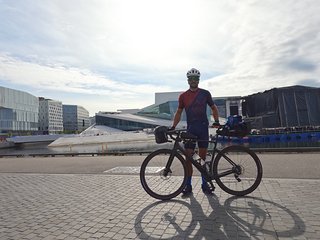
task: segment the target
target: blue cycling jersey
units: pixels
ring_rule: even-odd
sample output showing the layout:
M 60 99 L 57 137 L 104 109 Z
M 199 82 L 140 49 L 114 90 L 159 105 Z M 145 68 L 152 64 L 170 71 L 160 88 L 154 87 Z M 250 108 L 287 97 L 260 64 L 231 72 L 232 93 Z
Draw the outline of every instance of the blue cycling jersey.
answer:
M 198 141 L 198 148 L 207 148 L 208 146 L 209 133 L 208 132 L 208 123 L 209 125 L 207 114 L 207 105 L 211 106 L 214 105 L 210 92 L 206 90 L 198 88 L 196 91 L 191 91 L 190 89 L 179 96 L 179 104 L 178 108 L 185 109 L 186 113 L 187 121 L 187 128 L 188 132 L 196 136 L 198 140 L 205 140 L 203 141 Z M 185 145 L 186 148 L 195 149 L 195 144 L 190 142 Z
M 187 122 L 188 125 L 192 124 L 196 122 L 203 122 L 208 124 L 207 111 L 207 105 L 211 106 L 214 105 L 210 92 L 206 90 L 198 88 L 196 91 L 191 91 L 190 89 L 183 93 L 179 96 L 179 104 L 178 108 L 184 108 L 186 112 Z

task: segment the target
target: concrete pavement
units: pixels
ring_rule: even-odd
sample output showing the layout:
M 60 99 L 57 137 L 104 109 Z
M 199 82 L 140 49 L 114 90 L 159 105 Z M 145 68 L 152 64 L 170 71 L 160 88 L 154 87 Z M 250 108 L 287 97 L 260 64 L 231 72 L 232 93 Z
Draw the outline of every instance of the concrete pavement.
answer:
M 87 174 L 102 173 L 107 170 L 120 166 L 127 167 L 139 167 L 142 163 L 146 156 L 147 155 L 130 155 L 120 156 L 109 155 L 105 156 L 81 156 L 67 157 L 63 156 L 49 157 L 6 157 L 0 158 L 0 173 L 60 173 Z M 258 155 L 263 166 L 264 174 L 264 178 L 287 178 L 320 179 L 320 166 L 319 161 L 320 157 L 320 153 L 264 153 Z M 197 175 L 197 170 L 193 172 Z
M 138 175 L 86 174 L 66 174 L 0 173 L 0 239 L 93 239 L 309 239 L 319 239 L 320 233 L 320 180 L 265 178 L 257 190 L 248 197 L 236 198 L 224 193 L 218 186 L 213 197 L 206 197 L 200 190 L 201 179 L 195 176 L 193 181 L 194 189 L 194 195 L 185 199 L 178 197 L 173 200 L 164 202 L 156 200 L 148 196 L 141 187 Z

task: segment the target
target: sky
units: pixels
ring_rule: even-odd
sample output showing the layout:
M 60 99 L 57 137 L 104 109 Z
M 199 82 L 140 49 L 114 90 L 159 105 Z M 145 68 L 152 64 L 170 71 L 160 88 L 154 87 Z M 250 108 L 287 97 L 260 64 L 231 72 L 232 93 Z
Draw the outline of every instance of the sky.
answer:
M 0 86 L 25 91 L 37 97 L 44 97 L 60 101 L 64 104 L 80 105 L 86 108 L 91 116 L 100 111 L 116 111 L 120 109 L 142 108 L 153 104 L 156 92 L 174 92 L 188 90 L 186 72 L 193 67 L 199 69 L 201 73 L 200 87 L 209 90 L 213 97 L 232 96 L 244 96 L 278 87 L 297 85 L 320 87 L 320 0 L 314 0 L 240 0 L 90 0 L 0 0 Z

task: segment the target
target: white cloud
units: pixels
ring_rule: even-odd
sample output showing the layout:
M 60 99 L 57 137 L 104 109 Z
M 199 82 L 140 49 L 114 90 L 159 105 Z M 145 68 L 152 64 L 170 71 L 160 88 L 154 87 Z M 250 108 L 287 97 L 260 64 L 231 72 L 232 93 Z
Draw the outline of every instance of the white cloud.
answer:
M 200 65 L 207 69 L 215 64 L 220 72 L 225 63 L 216 59 L 224 59 L 220 45 L 224 42 L 224 35 L 220 26 L 229 13 L 225 11 L 220 11 L 223 5 L 219 3 L 212 3 L 212 1 L 149 1 L 145 0 L 129 1 L 93 1 L 89 3 L 85 1 L 69 1 L 64 3 L 43 1 L 29 6 L 26 0 L 21 11 L 20 6 L 12 3 L 11 6 L 16 12 L 24 12 L 12 18 L 12 28 L 3 27 L 9 31 L 18 30 L 7 34 L 19 39 L 27 38 L 28 42 L 24 39 L 18 43 L 25 45 L 19 49 L 24 56 L 36 56 L 38 61 L 62 63 L 79 67 L 100 68 L 106 67 L 117 69 L 134 69 L 164 71 L 179 69 L 184 70 L 193 65 Z M 35 15 L 35 11 L 43 14 Z M 20 33 L 19 28 L 24 28 Z
M 97 94 L 110 95 L 122 93 L 127 94 L 139 94 L 154 90 L 155 85 L 140 84 L 140 85 L 122 83 L 114 81 L 102 76 L 95 74 L 88 70 L 73 68 L 68 68 L 61 66 L 44 66 L 32 63 L 20 61 L 4 55 L 0 55 L 0 78 L 9 80 L 16 84 L 27 85 L 31 85 L 50 90 L 61 90 L 67 92 L 75 92 L 93 94 Z M 169 89 L 166 87 L 156 86 L 163 92 Z
M 94 104 L 93 96 L 97 96 L 97 103 L 106 98 L 107 104 L 101 105 L 101 110 L 135 107 L 143 107 L 152 103 L 154 92 L 167 91 L 178 91 L 188 88 L 184 73 L 191 67 L 198 67 L 202 73 L 201 86 L 212 90 L 213 96 L 246 95 L 276 87 L 305 83 L 320 87 L 319 76 L 319 41 L 320 5 L 317 0 L 296 1 L 292 0 L 277 1 L 273 0 L 260 1 L 256 0 L 237 1 L 233 0 L 220 1 L 202 0 L 153 1 L 147 0 L 100 0 L 38 1 L 27 1 L 4 1 L 0 7 L 0 80 L 13 83 L 17 86 L 31 86 L 54 92 L 58 98 L 58 91 L 71 92 L 75 103 L 83 100 L 83 95 Z
M 320 7 L 315 1 L 283 1 L 279 2 L 271 1 L 257 1 L 252 4 L 242 4 L 233 18 L 228 23 L 228 28 L 233 29 L 231 37 L 231 42 L 233 51 L 232 64 L 229 69 L 228 73 L 208 80 L 203 85 L 214 90 L 218 95 L 245 95 L 273 88 L 304 83 L 314 83 L 316 87 L 320 87 L 319 70 L 320 57 L 319 52 L 320 49 L 319 44 L 320 31 L 318 26 L 320 22 L 320 18 L 318 14 Z M 313 81 L 305 81 L 309 79 L 313 79 Z
M 73 68 L 68 68 L 61 66 L 43 66 L 38 64 L 21 61 L 5 55 L 0 55 L 0 78 L 16 85 L 27 87 L 32 86 L 36 89 L 41 89 L 38 93 L 52 91 L 57 93 L 55 99 L 61 100 L 59 97 L 59 93 L 78 93 L 78 98 L 73 100 L 73 104 L 77 104 L 79 102 L 83 102 L 84 106 L 89 105 L 86 101 L 94 96 L 98 99 L 99 95 L 101 99 L 96 101 L 96 104 L 106 107 L 105 111 L 109 109 L 115 110 L 119 108 L 127 108 L 132 107 L 136 108 L 146 106 L 144 105 L 137 105 L 143 103 L 148 105 L 154 103 L 149 100 L 154 98 L 154 91 L 171 91 L 168 87 L 155 84 L 129 84 L 115 81 L 109 79 L 104 76 L 95 74 L 88 70 Z M 92 95 L 87 99 L 82 99 L 81 94 Z M 105 103 L 100 101 L 104 98 Z M 65 99 L 70 102 L 72 101 L 67 98 Z M 90 111 L 92 115 L 95 112 Z M 92 107 L 95 103 L 91 103 Z

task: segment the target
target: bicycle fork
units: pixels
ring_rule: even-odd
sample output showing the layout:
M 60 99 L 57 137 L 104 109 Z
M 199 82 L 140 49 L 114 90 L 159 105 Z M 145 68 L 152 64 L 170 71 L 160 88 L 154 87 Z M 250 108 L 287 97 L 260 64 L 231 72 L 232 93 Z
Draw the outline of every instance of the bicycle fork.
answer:
M 174 157 L 176 153 L 174 150 L 170 155 L 166 165 L 163 171 L 163 176 L 166 177 L 171 173 L 172 173 L 171 169 L 170 168 L 172 164 Z

